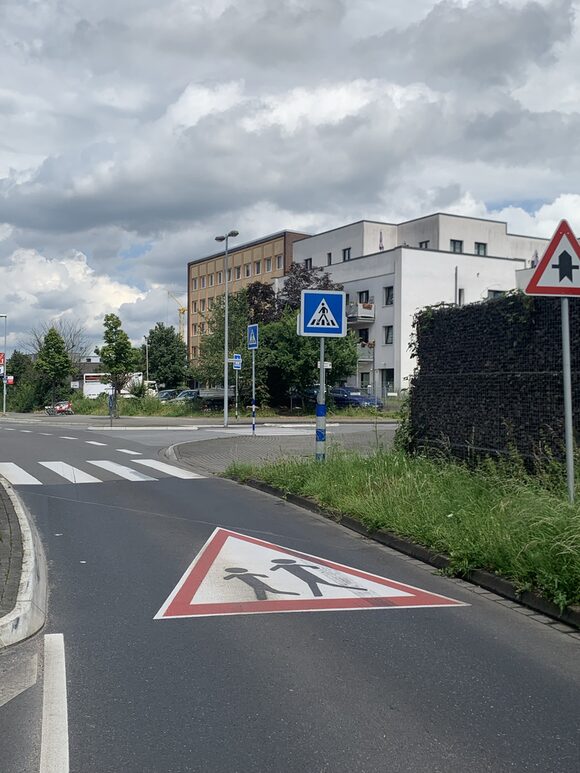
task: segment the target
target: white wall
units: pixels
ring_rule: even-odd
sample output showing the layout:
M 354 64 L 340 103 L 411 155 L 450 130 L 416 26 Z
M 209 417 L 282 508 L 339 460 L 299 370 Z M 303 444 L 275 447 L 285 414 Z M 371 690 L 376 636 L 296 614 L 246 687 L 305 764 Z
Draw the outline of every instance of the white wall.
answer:
M 293 247 L 293 261 L 299 263 L 308 258 L 312 258 L 312 266 L 327 267 L 327 253 L 332 252 L 332 265 L 342 263 L 342 249 L 351 247 L 351 258 L 357 257 L 363 254 L 363 223 L 359 222 L 305 239 L 294 242 Z

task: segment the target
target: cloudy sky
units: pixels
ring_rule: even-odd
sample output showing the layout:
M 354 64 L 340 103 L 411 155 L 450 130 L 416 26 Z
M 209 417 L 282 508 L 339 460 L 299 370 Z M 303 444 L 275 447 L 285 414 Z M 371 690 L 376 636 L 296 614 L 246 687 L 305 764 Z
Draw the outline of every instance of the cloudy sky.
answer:
M 9 314 L 9 351 L 34 324 L 63 316 L 82 320 L 97 341 L 105 312 L 116 311 L 135 342 L 158 320 L 177 325 L 177 304 L 167 298 L 167 288 L 185 297 L 187 261 L 215 250 L 214 236 L 235 227 L 244 241 L 284 228 L 314 232 L 362 218 L 397 221 L 440 211 L 507 220 L 510 231 L 550 237 L 560 217 L 567 217 L 580 232 L 580 0 L 121 0 L 0 0 L 0 312 Z

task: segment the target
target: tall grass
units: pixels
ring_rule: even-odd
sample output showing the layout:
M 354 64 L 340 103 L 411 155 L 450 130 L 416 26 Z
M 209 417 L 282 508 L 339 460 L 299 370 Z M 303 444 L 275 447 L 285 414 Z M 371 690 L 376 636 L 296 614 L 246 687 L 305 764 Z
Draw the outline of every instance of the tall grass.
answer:
M 580 603 L 580 506 L 569 507 L 563 489 L 547 488 L 516 466 L 510 468 L 487 464 L 475 471 L 453 462 L 408 456 L 401 452 L 387 452 L 381 450 L 369 457 L 355 452 L 334 451 L 325 464 L 303 459 L 286 459 L 261 467 L 232 464 L 227 473 L 243 478 L 256 477 L 289 492 L 312 497 L 325 508 L 357 518 L 372 530 L 388 530 L 450 557 L 452 570 L 460 575 L 477 568 L 494 572 L 514 582 L 521 589 L 534 590 L 561 606 Z

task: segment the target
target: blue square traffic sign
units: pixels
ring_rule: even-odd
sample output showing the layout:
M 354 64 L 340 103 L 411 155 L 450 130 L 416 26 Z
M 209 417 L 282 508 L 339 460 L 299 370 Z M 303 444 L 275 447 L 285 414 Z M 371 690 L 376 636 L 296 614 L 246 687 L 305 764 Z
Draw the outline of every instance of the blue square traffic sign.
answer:
M 247 346 L 248 350 L 257 350 L 258 348 L 259 335 L 258 330 L 258 324 L 252 324 L 247 326 Z
M 347 335 L 346 312 L 346 295 L 343 291 L 321 290 L 303 290 L 300 314 L 299 334 L 303 336 L 334 337 L 343 337 Z
M 242 366 L 242 358 L 241 354 L 233 354 L 233 369 L 236 370 L 241 370 Z

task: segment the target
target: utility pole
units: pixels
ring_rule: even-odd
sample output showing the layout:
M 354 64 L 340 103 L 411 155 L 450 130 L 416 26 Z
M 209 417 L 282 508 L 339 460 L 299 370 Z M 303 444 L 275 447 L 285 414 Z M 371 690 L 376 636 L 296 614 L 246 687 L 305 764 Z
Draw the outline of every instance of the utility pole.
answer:
M 224 427 L 228 427 L 228 400 L 229 396 L 228 379 L 229 373 L 228 369 L 229 365 L 229 351 L 228 328 L 229 321 L 228 310 L 228 239 L 236 237 L 240 234 L 237 230 L 232 230 L 224 235 L 216 236 L 215 240 L 219 242 L 225 242 L 224 261 L 225 300 L 224 303 L 224 410 Z

